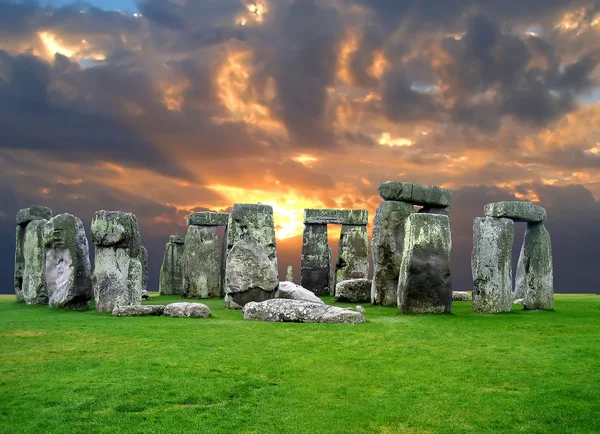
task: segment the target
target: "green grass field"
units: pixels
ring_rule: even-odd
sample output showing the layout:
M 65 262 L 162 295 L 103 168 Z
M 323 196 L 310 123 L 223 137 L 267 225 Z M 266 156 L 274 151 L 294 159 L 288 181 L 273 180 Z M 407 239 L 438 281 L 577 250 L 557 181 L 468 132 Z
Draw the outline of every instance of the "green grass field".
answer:
M 471 314 L 471 302 L 454 302 L 452 315 L 404 316 L 389 308 L 367 306 L 365 325 L 263 323 L 243 320 L 240 311 L 226 311 L 222 300 L 208 300 L 213 319 L 182 319 L 163 317 L 118 318 L 94 311 L 74 312 L 17 304 L 11 296 L 0 296 L 0 433 L 169 433 L 178 432 L 259 433 L 544 432 L 600 432 L 600 295 L 556 295 L 555 311 L 523 311 L 521 305 L 508 314 L 494 315 Z M 153 296 L 146 304 L 165 304 L 179 300 L 176 296 Z

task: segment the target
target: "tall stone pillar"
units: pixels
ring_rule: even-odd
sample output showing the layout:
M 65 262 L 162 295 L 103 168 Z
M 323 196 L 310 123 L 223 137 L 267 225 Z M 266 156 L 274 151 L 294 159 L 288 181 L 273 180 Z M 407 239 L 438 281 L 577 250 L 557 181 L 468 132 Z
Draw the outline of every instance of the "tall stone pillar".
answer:
M 183 296 L 187 298 L 203 298 L 218 297 L 220 294 L 220 267 L 218 255 L 218 236 L 216 226 L 203 226 L 189 225 L 185 239 L 184 250 L 182 262 L 183 278 Z
M 340 235 L 337 264 L 336 262 L 336 284 L 349 279 L 367 278 L 369 269 L 368 233 L 365 225 L 351 225 L 343 224 Z
M 326 224 L 305 224 L 303 235 L 303 240 L 301 262 L 301 286 L 310 290 L 317 295 L 329 295 L 332 290 L 330 286 L 330 275 L 332 267 L 331 265 L 328 241 L 328 233 Z
M 174 294 L 183 295 L 183 282 L 182 261 L 184 249 L 185 237 L 181 236 L 171 235 L 166 245 L 162 263 L 160 271 L 159 290 L 160 295 L 170 295 Z

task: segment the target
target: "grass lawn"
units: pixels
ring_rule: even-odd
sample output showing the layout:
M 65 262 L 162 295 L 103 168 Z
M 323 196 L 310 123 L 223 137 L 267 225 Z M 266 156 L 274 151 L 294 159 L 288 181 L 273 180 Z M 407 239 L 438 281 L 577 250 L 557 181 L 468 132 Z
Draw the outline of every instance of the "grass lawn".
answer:
M 182 319 L 163 317 L 116 318 L 104 313 L 62 311 L 46 307 L 17 304 L 12 296 L 0 296 L 0 433 L 167 433 L 178 432 L 251 433 L 544 432 L 600 432 L 600 295 L 556 295 L 555 311 L 523 311 L 520 305 L 511 313 L 496 315 L 472 314 L 470 302 L 454 302 L 452 315 L 404 316 L 392 308 L 366 306 L 367 323 L 360 325 L 265 323 L 243 320 L 241 311 L 227 311 L 222 300 L 206 300 L 214 315 L 209 319 Z M 166 304 L 180 299 L 175 296 L 153 296 L 146 304 Z

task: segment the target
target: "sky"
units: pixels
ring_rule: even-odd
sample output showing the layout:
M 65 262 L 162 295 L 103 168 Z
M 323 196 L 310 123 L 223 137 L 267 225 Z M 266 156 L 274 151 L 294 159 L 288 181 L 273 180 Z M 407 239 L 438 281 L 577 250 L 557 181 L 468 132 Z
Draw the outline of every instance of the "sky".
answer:
M 531 200 L 546 207 L 553 246 L 556 293 L 599 293 L 600 215 L 600 0 L 404 0 L 400 1 L 370 0 L 164 0 L 75 2 L 0 1 L 0 292 L 12 292 L 16 211 L 32 204 L 48 205 L 56 214 L 68 212 L 80 217 L 88 230 L 94 211 L 101 209 L 135 212 L 150 258 L 150 289 L 156 289 L 164 246 L 170 234 L 185 234 L 185 215 L 200 210 L 228 211 L 234 203 L 266 202 L 274 207 L 281 277 L 290 264 L 299 278 L 303 208 L 369 209 L 369 229 L 380 201 L 377 188 L 382 181 L 406 181 L 452 188 L 453 281 L 455 290 L 471 290 L 472 219 L 483 214 L 484 204 L 500 200 Z M 515 262 L 525 227 L 517 223 L 514 250 Z M 335 250 L 339 228 L 333 228 L 329 240 Z

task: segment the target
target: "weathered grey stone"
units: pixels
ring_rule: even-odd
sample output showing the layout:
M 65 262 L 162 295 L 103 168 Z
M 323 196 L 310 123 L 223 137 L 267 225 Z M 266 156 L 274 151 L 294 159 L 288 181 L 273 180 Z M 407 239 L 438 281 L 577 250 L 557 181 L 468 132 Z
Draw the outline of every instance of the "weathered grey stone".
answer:
M 92 219 L 92 239 L 95 246 L 102 247 L 109 247 L 128 248 L 130 257 L 135 258 L 139 258 L 141 246 L 141 239 L 137 219 L 134 214 L 120 211 L 110 211 L 100 210 L 95 213 Z
M 286 281 L 293 282 L 294 280 L 293 270 L 291 265 L 290 264 L 287 268 L 286 277 Z
M 279 284 L 277 269 L 275 265 L 269 258 L 263 248 L 254 242 L 242 240 L 237 242 L 228 254 L 226 274 L 226 286 L 228 299 L 243 307 L 247 303 L 251 301 L 262 301 L 276 297 L 276 292 Z
M 183 281 L 183 296 L 187 298 L 207 298 L 220 296 L 220 273 L 218 236 L 216 227 L 212 226 L 202 226 L 190 225 L 188 229 L 186 236 L 182 261 Z
M 436 214 L 450 216 L 450 206 L 444 207 L 424 206 L 417 212 L 419 213 L 423 213 Z
M 225 277 L 227 260 L 228 246 L 228 229 L 226 225 L 223 235 L 223 239 L 221 240 L 220 261 L 220 297 L 224 298 L 226 293 L 225 288 Z
M 553 309 L 554 296 L 553 279 L 553 266 L 551 240 L 550 235 L 543 223 L 528 223 L 518 262 L 516 281 L 515 294 L 514 298 L 523 298 L 524 308 L 528 310 L 541 309 Z
M 147 290 L 143 290 L 142 293 L 142 300 L 148 300 L 150 297 L 150 295 L 148 291 Z
M 301 286 L 289 281 L 281 282 L 279 284 L 277 296 L 278 298 L 287 299 L 307 301 L 318 303 L 322 303 L 324 302 L 311 291 Z
M 512 220 L 503 218 L 479 217 L 474 220 L 473 229 L 473 248 L 471 260 L 474 285 L 473 294 L 473 312 L 493 313 L 510 312 L 512 303 L 512 249 L 514 238 L 514 224 Z
M 195 303 L 180 302 L 176 303 L 172 303 L 166 306 L 162 315 L 167 316 L 181 318 L 207 318 L 211 316 L 211 312 L 208 306 L 204 304 L 200 303 Z
M 226 305 L 228 309 L 235 310 L 242 310 L 242 306 L 233 301 L 229 294 L 227 294 L 224 296 L 224 300 Z
M 303 235 L 303 240 L 301 260 L 301 285 L 317 295 L 328 295 L 332 289 L 330 286 L 330 277 L 332 266 L 330 261 L 328 239 L 327 225 L 323 224 L 305 224 Z
M 79 310 L 89 308 L 89 303 L 93 296 L 91 276 L 91 266 L 89 258 L 89 248 L 83 224 L 80 219 L 70 214 L 60 214 L 47 221 L 44 228 L 45 266 L 45 276 L 50 306 Z
M 15 256 L 14 263 L 14 288 L 17 302 L 25 302 L 22 291 L 23 283 L 23 275 L 25 263 L 25 260 L 23 252 L 23 248 L 25 232 L 25 226 L 17 225 L 16 228 Z
M 192 225 L 203 226 L 226 226 L 228 223 L 229 214 L 227 213 L 214 212 L 210 211 L 206 211 L 204 212 L 197 212 L 187 215 L 186 221 L 188 226 Z
M 183 294 L 183 280 L 182 261 L 184 250 L 184 243 L 176 243 L 171 241 L 173 237 L 172 235 L 169 242 L 166 245 L 163 260 L 160 271 L 159 288 L 160 295 Z
M 171 235 L 169 238 L 169 242 L 176 244 L 181 244 L 182 246 L 185 242 L 185 236 Z
M 460 291 L 453 291 L 452 294 L 452 300 L 455 301 L 469 301 L 470 299 L 471 298 L 469 293 L 468 292 Z
M 342 225 L 339 242 L 338 257 L 336 265 L 336 284 L 345 280 L 363 278 L 367 278 L 369 269 L 368 233 L 366 226 L 350 225 Z
M 425 206 L 446 207 L 450 205 L 452 194 L 451 190 L 435 186 L 426 186 L 419 184 L 408 182 L 395 182 L 389 181 L 380 184 L 379 189 L 380 196 L 385 200 L 406 202 Z
M 323 303 L 316 303 L 305 301 L 281 299 L 273 299 L 261 302 L 250 302 L 244 306 L 244 319 L 251 319 L 270 322 L 324 323 L 334 323 L 355 324 L 364 323 L 366 318 L 359 312 L 349 310 L 327 305 Z
M 450 268 L 451 250 L 451 236 L 449 220 L 447 216 L 431 214 L 420 214 L 416 213 L 408 216 L 405 227 L 405 236 L 398 288 L 398 306 L 400 311 L 404 313 L 447 313 L 451 312 L 452 296 L 452 289 Z
M 142 268 L 142 290 L 147 292 L 148 272 L 148 252 L 145 246 L 142 245 L 140 251 L 139 260 L 141 264 Z
M 121 317 L 128 316 L 158 316 L 162 315 L 165 309 L 165 305 L 138 305 L 134 306 L 121 306 L 115 307 L 112 311 L 112 316 L 117 316 Z
M 277 254 L 273 214 L 273 210 L 271 206 L 259 204 L 234 204 L 229 217 L 229 222 L 227 230 L 228 253 L 239 240 L 252 241 L 259 245 L 277 268 Z
M 330 296 L 334 296 L 335 291 L 336 279 L 336 273 L 333 260 L 333 255 L 332 250 L 330 246 L 328 246 L 328 254 L 329 268 L 328 272 L 329 276 L 329 294 Z
M 355 311 L 359 312 L 359 313 L 363 314 L 367 311 L 366 310 L 363 306 L 358 305 L 355 307 Z
M 25 228 L 25 232 L 23 246 L 24 266 L 23 271 L 23 281 L 21 294 L 25 303 L 30 304 L 48 304 L 48 295 L 45 277 L 45 260 L 44 237 L 44 228 L 47 221 L 38 219 L 29 222 Z
M 396 306 L 398 301 L 397 294 L 398 281 L 403 249 L 405 223 L 408 216 L 414 213 L 414 206 L 408 203 L 395 201 L 384 201 L 379 206 L 375 214 L 372 240 L 373 264 L 374 268 L 371 292 L 371 301 L 373 305 Z
M 52 216 L 52 212 L 50 208 L 43 206 L 33 205 L 27 208 L 21 209 L 17 212 L 16 221 L 17 225 L 26 225 L 30 222 L 36 220 L 49 220 Z
M 371 299 L 371 288 L 372 284 L 371 280 L 364 278 L 352 279 L 343 281 L 336 284 L 335 295 L 336 302 L 369 302 Z
M 507 218 L 517 222 L 543 222 L 546 218 L 546 212 L 545 208 L 531 202 L 525 201 L 504 201 L 485 205 L 484 212 L 486 217 Z
M 304 224 L 337 224 L 360 225 L 366 225 L 368 222 L 368 210 L 354 210 L 332 209 L 304 209 Z

